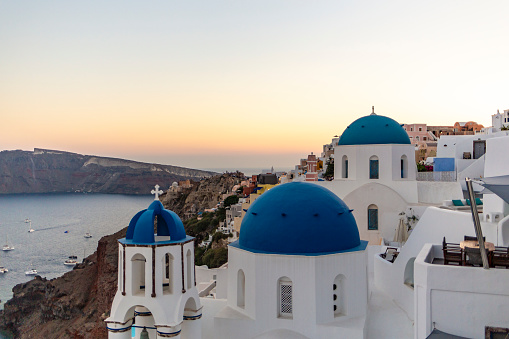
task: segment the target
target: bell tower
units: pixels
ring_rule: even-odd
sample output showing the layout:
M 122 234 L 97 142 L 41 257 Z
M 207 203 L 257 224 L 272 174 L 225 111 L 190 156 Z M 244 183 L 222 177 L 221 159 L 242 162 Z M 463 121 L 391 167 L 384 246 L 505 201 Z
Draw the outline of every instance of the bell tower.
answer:
M 131 330 L 135 328 L 135 338 L 154 338 L 201 339 L 201 305 L 196 287 L 194 257 L 194 238 L 186 235 L 182 220 L 173 212 L 165 209 L 159 201 L 155 200 L 148 208 L 137 213 L 130 222 L 125 238 L 119 240 L 118 287 L 112 306 L 110 317 L 105 320 L 108 330 L 110 339 L 131 339 Z M 155 194 L 161 193 L 156 186 Z

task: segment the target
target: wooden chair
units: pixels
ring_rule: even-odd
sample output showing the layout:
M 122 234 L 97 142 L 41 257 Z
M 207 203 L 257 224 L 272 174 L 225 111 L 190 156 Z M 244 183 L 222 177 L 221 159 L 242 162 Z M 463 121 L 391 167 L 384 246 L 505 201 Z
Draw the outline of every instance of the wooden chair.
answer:
M 453 243 L 447 243 L 445 237 L 443 239 L 443 247 L 444 265 L 447 265 L 451 263 L 456 263 L 461 266 L 464 264 L 464 256 L 463 251 L 460 246 L 459 244 Z
M 491 267 L 502 266 L 506 268 L 509 268 L 509 247 L 495 247 L 495 250 L 491 252 Z
M 475 248 L 465 247 L 464 251 L 465 261 L 465 265 L 478 266 L 482 266 L 483 264 L 482 260 L 481 251 L 479 248 Z M 490 260 L 490 253 L 488 249 L 485 249 L 489 262 Z
M 382 253 L 380 256 L 386 260 L 392 263 L 394 262 L 394 261 L 397 257 L 399 253 L 397 248 L 391 247 L 387 247 L 385 253 Z
M 464 236 L 464 241 L 475 241 L 479 240 L 477 238 L 477 236 Z M 484 242 L 486 240 L 484 236 L 483 238 Z

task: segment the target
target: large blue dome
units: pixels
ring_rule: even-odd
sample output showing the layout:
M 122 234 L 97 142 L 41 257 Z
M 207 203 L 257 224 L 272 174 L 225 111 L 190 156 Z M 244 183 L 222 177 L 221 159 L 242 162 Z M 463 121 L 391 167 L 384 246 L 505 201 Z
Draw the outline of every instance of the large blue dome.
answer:
M 390 118 L 380 115 L 372 114 L 360 118 L 351 123 L 345 130 L 341 136 L 338 145 L 355 145 L 378 144 L 411 144 L 410 140 L 407 133 L 398 122 Z
M 259 253 L 265 253 L 313 255 L 325 253 L 335 253 L 357 249 L 361 244 L 358 229 L 354 217 L 346 204 L 329 190 L 315 184 L 299 182 L 294 182 L 277 186 L 262 194 L 251 206 L 246 213 L 241 224 L 239 240 L 234 246 L 246 250 Z
M 137 213 L 130 221 L 126 234 L 126 241 L 135 244 L 151 244 L 155 243 L 154 227 L 157 219 L 157 236 L 161 236 L 170 237 L 171 242 L 177 242 L 187 239 L 184 226 L 177 214 L 164 208 L 160 201 L 157 200 L 152 202 L 148 208 Z

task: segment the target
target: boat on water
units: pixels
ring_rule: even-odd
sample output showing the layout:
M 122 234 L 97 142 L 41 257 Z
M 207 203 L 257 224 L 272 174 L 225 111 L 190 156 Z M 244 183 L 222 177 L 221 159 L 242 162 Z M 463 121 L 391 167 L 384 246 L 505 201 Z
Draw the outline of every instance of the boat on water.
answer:
M 27 222 L 30 224 L 28 232 L 31 233 L 35 231 L 32 227 L 31 220 L 27 219 L 24 221 Z
M 0 266 L 0 274 L 7 273 L 8 271 L 8 269 L 2 266 Z
M 88 232 L 83 236 L 86 238 L 90 238 L 93 236 Z
M 78 263 L 77 258 L 77 256 L 69 256 L 69 259 L 65 260 L 64 265 L 69 266 L 74 266 Z
M 14 249 L 14 247 L 9 245 L 7 236 L 6 238 L 6 242 L 4 246 L 2 248 L 3 251 L 9 251 Z
M 28 223 L 32 221 L 28 218 L 26 218 L 25 221 L 25 223 Z
M 25 272 L 25 275 L 36 275 L 38 274 L 37 270 L 32 268 Z

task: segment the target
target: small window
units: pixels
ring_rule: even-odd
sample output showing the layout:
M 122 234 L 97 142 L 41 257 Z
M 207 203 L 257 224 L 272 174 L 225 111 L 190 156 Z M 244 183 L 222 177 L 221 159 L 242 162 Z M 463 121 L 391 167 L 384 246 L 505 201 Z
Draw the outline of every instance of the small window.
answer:
M 372 204 L 368 206 L 368 230 L 378 230 L 378 210 L 377 206 Z
M 422 127 L 420 127 L 419 126 L 418 131 L 422 131 Z
M 188 250 L 186 255 L 187 267 L 187 289 L 193 288 L 192 287 L 194 283 L 192 279 L 193 264 L 192 259 L 191 251 L 189 250 Z
M 342 158 L 342 178 L 348 178 L 348 158 L 345 154 Z
M 237 306 L 241 308 L 245 308 L 245 275 L 242 269 L 241 268 L 238 272 L 237 283 Z
M 418 142 L 419 140 L 419 136 L 416 136 L 415 138 Z
M 408 160 L 406 155 L 403 155 L 401 158 L 400 162 L 401 172 L 401 178 L 407 178 L 408 176 Z
M 163 259 L 163 273 L 164 271 L 163 278 L 162 286 L 163 288 L 163 294 L 171 294 L 172 292 L 173 286 L 173 262 L 174 258 L 173 257 L 170 253 L 166 253 Z
M 278 280 L 279 304 L 279 308 L 278 313 L 281 318 L 293 318 L 293 305 L 292 282 L 288 277 L 283 277 Z
M 345 285 L 346 279 L 343 274 L 340 274 L 335 277 L 332 287 L 332 296 L 334 317 L 342 316 L 346 315 L 346 302 Z
M 423 141 L 426 141 L 427 139 L 427 137 L 423 137 Z
M 372 156 L 369 161 L 370 167 L 370 179 L 379 179 L 379 164 L 378 157 L 374 156 Z
M 410 128 L 410 131 L 413 131 L 413 128 Z

